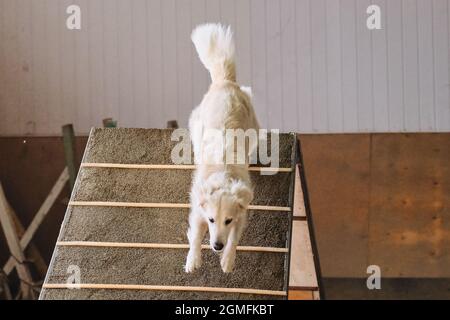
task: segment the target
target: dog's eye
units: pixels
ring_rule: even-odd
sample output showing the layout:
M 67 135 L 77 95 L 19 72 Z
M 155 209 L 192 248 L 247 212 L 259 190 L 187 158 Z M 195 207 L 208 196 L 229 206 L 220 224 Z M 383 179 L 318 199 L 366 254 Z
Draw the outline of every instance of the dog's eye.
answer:
M 209 218 L 209 221 L 212 223 L 214 223 L 214 219 L 213 218 Z
M 229 225 L 232 221 L 234 219 L 229 219 L 225 220 L 225 225 Z

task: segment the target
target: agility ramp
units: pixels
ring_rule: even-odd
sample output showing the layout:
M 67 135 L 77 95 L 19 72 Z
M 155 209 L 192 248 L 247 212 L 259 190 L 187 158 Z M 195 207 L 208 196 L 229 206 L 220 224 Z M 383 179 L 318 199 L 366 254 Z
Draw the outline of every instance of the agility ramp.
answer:
M 288 291 L 294 293 L 293 298 L 317 298 L 319 289 L 311 245 L 311 239 L 307 225 L 307 199 L 301 191 L 302 182 L 296 170 L 299 158 L 299 148 L 294 134 L 283 134 L 279 135 L 280 149 L 280 171 L 274 175 L 260 175 L 260 165 L 251 168 L 251 176 L 256 193 L 249 211 L 249 224 L 239 244 L 234 272 L 225 275 L 220 268 L 220 257 L 209 248 L 207 236 L 202 250 L 203 262 L 201 269 L 187 275 L 183 269 L 188 249 L 186 233 L 188 227 L 189 195 L 193 166 L 175 166 L 171 160 L 171 152 L 176 143 L 171 141 L 172 130 L 142 129 L 92 129 L 77 179 L 55 248 L 46 278 L 39 299 L 287 299 Z M 292 237 L 295 243 L 291 243 L 292 229 L 299 234 Z M 80 284 L 70 285 L 77 276 Z M 295 255 L 290 253 L 295 248 Z

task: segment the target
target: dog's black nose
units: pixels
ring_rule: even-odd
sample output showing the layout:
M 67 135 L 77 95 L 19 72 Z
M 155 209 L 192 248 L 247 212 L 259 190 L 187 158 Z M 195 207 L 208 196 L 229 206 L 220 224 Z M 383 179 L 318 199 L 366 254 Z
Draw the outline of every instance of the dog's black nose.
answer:
M 216 242 L 215 244 L 214 242 L 214 249 L 218 251 L 222 250 L 222 249 L 224 245 L 221 243 Z

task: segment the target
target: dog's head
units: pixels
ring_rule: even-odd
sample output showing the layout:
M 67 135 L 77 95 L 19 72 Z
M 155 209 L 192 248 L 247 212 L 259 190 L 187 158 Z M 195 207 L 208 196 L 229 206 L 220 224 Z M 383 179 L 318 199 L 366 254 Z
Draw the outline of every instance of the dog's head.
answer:
M 227 243 L 230 231 L 234 224 L 245 223 L 245 216 L 247 208 L 253 197 L 253 192 L 250 186 L 242 180 L 230 179 L 221 173 L 217 173 L 210 176 L 204 183 L 201 188 L 199 196 L 199 204 L 201 213 L 208 224 L 210 237 L 210 244 L 214 251 L 221 252 Z

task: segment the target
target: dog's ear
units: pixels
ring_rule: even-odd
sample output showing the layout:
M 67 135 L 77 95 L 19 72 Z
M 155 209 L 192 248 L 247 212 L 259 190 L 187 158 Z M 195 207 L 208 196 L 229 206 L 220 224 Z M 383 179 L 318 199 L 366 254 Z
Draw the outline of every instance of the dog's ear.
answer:
M 213 183 L 215 182 L 207 180 L 207 182 L 199 186 L 197 194 L 198 198 L 198 202 L 201 207 L 204 209 L 208 201 L 215 192 L 219 190 L 219 186 Z
M 235 181 L 237 182 L 233 182 L 231 190 L 232 194 L 236 197 L 236 200 L 240 207 L 243 209 L 247 208 L 250 203 L 253 199 L 254 195 L 252 190 L 251 187 L 241 181 Z
M 217 174 L 213 174 L 206 180 L 202 186 L 203 191 L 206 197 L 207 196 L 212 196 L 215 192 L 220 190 L 223 183 L 224 177 L 223 173 L 219 173 Z

